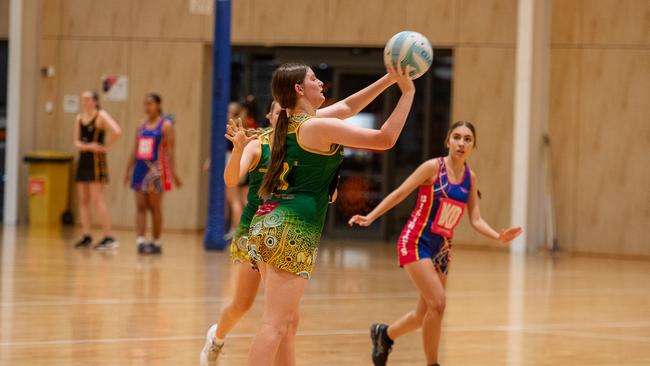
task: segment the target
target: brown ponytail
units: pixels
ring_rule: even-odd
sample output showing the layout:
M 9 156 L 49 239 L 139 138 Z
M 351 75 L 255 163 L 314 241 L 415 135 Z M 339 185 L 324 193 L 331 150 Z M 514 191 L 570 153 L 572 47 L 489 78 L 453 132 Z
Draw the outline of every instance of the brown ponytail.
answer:
M 92 99 L 94 100 L 96 104 L 96 108 L 98 111 L 101 110 L 100 98 L 98 92 L 94 91 L 90 91 Z
M 272 146 L 271 156 L 267 172 L 264 177 L 258 193 L 262 198 L 267 199 L 272 194 L 281 175 L 286 153 L 286 138 L 288 133 L 289 117 L 287 113 L 287 109 L 292 109 L 296 106 L 298 99 L 294 86 L 297 84 L 302 84 L 306 76 L 309 67 L 305 64 L 291 63 L 280 65 L 274 72 L 271 84 L 273 99 L 278 102 L 282 110 L 279 115 L 274 131 Z

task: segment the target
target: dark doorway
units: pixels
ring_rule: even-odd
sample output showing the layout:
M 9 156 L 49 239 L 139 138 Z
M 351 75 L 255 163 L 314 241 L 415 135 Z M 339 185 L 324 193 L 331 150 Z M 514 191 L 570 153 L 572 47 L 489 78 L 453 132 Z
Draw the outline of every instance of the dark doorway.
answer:
M 346 158 L 342 166 L 338 201 L 330 207 L 324 234 L 333 237 L 353 237 L 375 239 L 387 239 L 396 237 L 407 220 L 414 205 L 414 195 L 387 214 L 369 228 L 362 230 L 348 228 L 347 221 L 354 213 L 367 213 L 395 188 L 424 160 L 444 154 L 443 140 L 450 121 L 453 56 L 451 49 L 435 49 L 434 62 L 429 72 L 416 81 L 417 94 L 408 121 L 395 147 L 387 152 L 376 152 L 353 149 L 345 149 Z M 271 100 L 270 89 L 271 74 L 276 66 L 284 62 L 297 61 L 309 64 L 317 75 L 325 84 L 326 103 L 334 103 L 372 83 L 385 73 L 382 58 L 382 50 L 376 48 L 234 47 L 233 54 L 231 95 L 233 100 L 240 100 L 250 94 L 254 95 L 259 106 L 268 106 Z M 399 97 L 399 89 L 391 87 L 353 119 L 347 122 L 370 127 L 379 128 L 391 112 Z M 259 108 L 257 120 L 262 121 L 266 108 Z

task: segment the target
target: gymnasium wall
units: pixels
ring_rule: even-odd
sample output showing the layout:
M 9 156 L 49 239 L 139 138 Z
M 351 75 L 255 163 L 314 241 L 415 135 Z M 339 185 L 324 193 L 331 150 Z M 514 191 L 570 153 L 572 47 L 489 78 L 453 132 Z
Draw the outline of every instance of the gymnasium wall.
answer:
M 40 77 L 38 129 L 35 136 L 38 148 L 63 150 L 73 152 L 72 141 L 74 114 L 64 113 L 62 109 L 63 95 L 77 94 L 86 89 L 100 89 L 101 74 L 127 75 L 129 79 L 128 101 L 122 102 L 104 102 L 103 106 L 118 122 L 125 133 L 109 154 L 108 162 L 111 182 L 107 189 L 114 225 L 132 227 L 134 218 L 134 201 L 132 191 L 123 184 L 127 156 L 132 152 L 137 127 L 144 116 L 142 105 L 145 93 L 155 91 L 162 95 L 164 113 L 174 113 L 176 118 L 177 170 L 184 183 L 184 187 L 165 196 L 165 228 L 193 230 L 203 226 L 205 214 L 205 195 L 201 193 L 202 181 L 207 179 L 201 168 L 206 156 L 202 152 L 208 136 L 201 131 L 207 120 L 203 114 L 204 48 L 211 34 L 208 16 L 189 15 L 188 0 L 140 0 L 136 1 L 122 0 L 103 1 L 91 0 L 42 0 L 42 40 L 40 52 L 40 65 L 54 65 L 57 73 L 53 78 Z M 54 112 L 48 113 L 42 108 L 48 100 L 54 102 Z
M 44 15 L 40 61 L 42 65 L 56 65 L 56 77 L 40 79 L 39 106 L 53 100 L 55 108 L 51 114 L 39 108 L 37 147 L 71 150 L 73 115 L 62 112 L 63 95 L 79 93 L 83 89 L 98 88 L 101 73 L 129 75 L 129 102 L 104 102 L 104 106 L 125 129 L 125 134 L 108 156 L 112 179 L 108 189 L 115 225 L 132 226 L 133 208 L 132 193 L 121 183 L 124 172 L 124 163 L 134 138 L 136 125 L 142 117 L 141 109 L 142 97 L 146 91 L 157 90 L 163 95 L 165 109 L 177 116 L 178 151 L 177 159 L 183 163 L 179 171 L 186 184 L 184 188 L 167 196 L 165 206 L 167 227 L 177 229 L 196 229 L 203 225 L 204 198 L 197 194 L 206 178 L 200 169 L 203 159 L 200 128 L 208 120 L 202 120 L 203 46 L 211 39 L 212 17 L 188 14 L 189 0 L 90 1 L 86 0 L 41 0 Z M 244 45 L 382 46 L 391 35 L 405 28 L 418 30 L 427 35 L 435 47 L 456 47 L 453 119 L 468 119 L 476 122 L 479 129 L 481 149 L 471 163 L 481 176 L 481 185 L 485 194 L 484 215 L 497 226 L 506 226 L 509 217 L 510 145 L 501 142 L 511 134 L 514 48 L 516 0 L 417 0 L 409 8 L 389 0 L 331 1 L 271 0 L 235 0 L 233 4 L 233 43 Z M 476 236 L 469 234 L 459 238 L 475 240 Z
M 9 26 L 8 22 L 9 16 L 8 18 L 9 8 L 9 0 L 0 0 L 0 39 L 7 39 L 8 37 Z
M 589 0 L 577 1 L 555 0 L 553 6 L 550 89 L 550 131 L 553 155 L 554 186 L 560 244 L 569 251 L 608 254 L 637 255 L 650 255 L 650 240 L 647 233 L 650 222 L 650 172 L 648 168 L 650 153 L 650 112 L 649 108 L 650 74 L 650 0 Z
M 643 0 L 555 0 L 553 4 L 549 126 L 553 147 L 553 169 L 558 231 L 561 246 L 567 250 L 593 253 L 650 254 L 650 246 L 642 231 L 650 221 L 649 172 L 644 167 L 650 144 L 647 104 L 650 71 L 650 2 Z M 70 150 L 72 115 L 61 112 L 63 94 L 75 94 L 86 88 L 98 88 L 101 73 L 127 74 L 130 78 L 129 103 L 104 103 L 125 129 L 125 135 L 109 158 L 114 183 L 108 187 L 115 224 L 131 226 L 133 213 L 132 193 L 121 184 L 127 150 L 132 146 L 136 124 L 141 118 L 142 95 L 149 90 L 162 92 L 165 109 L 177 115 L 178 160 L 183 162 L 180 172 L 186 183 L 184 188 L 166 197 L 166 219 L 169 229 L 197 229 L 203 226 L 204 196 L 205 177 L 200 168 L 205 154 L 205 134 L 199 133 L 207 121 L 201 100 L 204 96 L 205 44 L 211 40 L 212 18 L 206 15 L 190 15 L 188 9 L 189 0 L 137 1 L 41 0 L 44 14 L 40 63 L 57 65 L 57 75 L 52 79 L 42 78 L 39 87 L 39 106 L 47 100 L 55 101 L 55 112 L 46 115 L 41 108 L 36 135 L 38 147 Z M 244 45 L 382 46 L 389 36 L 405 28 L 422 31 L 435 46 L 454 48 L 453 119 L 469 119 L 477 124 L 479 148 L 471 161 L 483 191 L 482 212 L 487 221 L 499 229 L 508 225 L 510 213 L 511 152 L 517 0 L 409 0 L 409 7 L 390 0 L 338 0 L 316 1 L 288 0 L 237 0 L 233 2 L 233 44 Z M 462 225 L 457 241 L 482 245 L 488 243 Z
M 383 47 L 387 39 L 400 30 L 411 29 L 424 33 L 435 47 L 454 47 L 454 70 L 452 115 L 454 120 L 462 119 L 476 122 L 481 147 L 470 162 L 480 178 L 481 189 L 484 194 L 482 212 L 486 219 L 497 227 L 506 227 L 510 218 L 510 176 L 513 103 L 517 0 L 409 0 L 408 5 L 390 0 L 332 0 L 326 1 L 278 0 L 239 0 L 233 2 L 233 41 L 242 44 L 359 46 Z M 464 223 L 457 236 L 458 241 L 486 244 L 487 240 L 477 235 Z M 320 18 L 324 21 L 313 21 Z

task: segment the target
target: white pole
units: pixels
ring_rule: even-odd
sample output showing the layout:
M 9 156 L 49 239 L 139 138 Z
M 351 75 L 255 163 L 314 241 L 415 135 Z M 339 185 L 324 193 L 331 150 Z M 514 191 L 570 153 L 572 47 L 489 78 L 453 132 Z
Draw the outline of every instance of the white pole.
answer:
M 19 158 L 20 126 L 21 79 L 22 47 L 22 26 L 23 0 L 10 0 L 9 9 L 9 47 L 7 99 L 7 114 L 5 168 L 4 219 L 4 225 L 15 225 L 18 220 L 18 189 L 20 156 Z
M 515 86 L 512 164 L 511 218 L 511 225 L 525 227 L 527 222 L 528 200 L 529 159 L 532 87 L 533 83 L 534 6 L 534 0 L 519 0 L 518 6 Z M 525 253 L 527 240 L 527 229 L 526 231 L 510 244 L 511 253 Z

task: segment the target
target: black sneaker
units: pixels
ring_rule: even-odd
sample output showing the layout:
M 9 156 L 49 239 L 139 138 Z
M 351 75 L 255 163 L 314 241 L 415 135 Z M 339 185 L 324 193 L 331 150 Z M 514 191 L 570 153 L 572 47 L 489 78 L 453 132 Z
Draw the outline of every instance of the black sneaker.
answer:
M 161 246 L 154 243 L 148 243 L 150 244 L 145 244 L 143 249 L 141 253 L 140 251 L 140 247 L 139 250 L 140 254 L 146 255 L 151 254 L 161 254 L 162 252 L 162 248 Z
M 92 237 L 89 235 L 84 235 L 81 240 L 80 240 L 76 243 L 74 247 L 77 248 L 84 248 L 89 247 L 92 243 Z
M 376 366 L 385 366 L 387 362 L 387 358 L 392 350 L 393 341 L 388 337 L 387 333 L 388 325 L 379 323 L 373 323 L 370 328 L 370 333 L 372 344 L 373 344 L 372 357 L 373 364 Z
M 144 243 L 146 242 L 142 242 L 138 244 L 137 248 L 138 254 L 145 254 L 146 249 L 147 251 L 148 244 Z
M 95 245 L 93 249 L 98 250 L 110 250 L 115 249 L 119 246 L 119 242 L 118 242 L 111 237 L 110 236 L 106 236 L 102 241 Z

